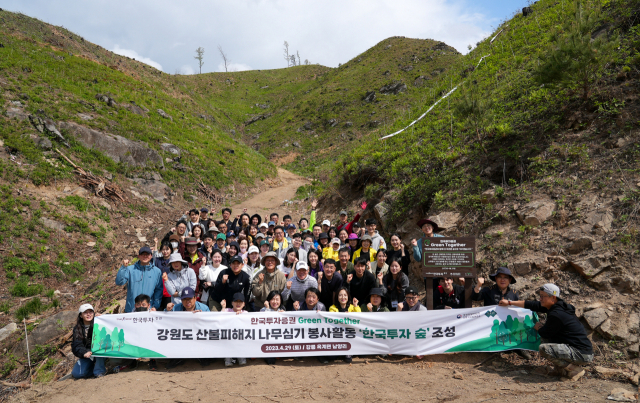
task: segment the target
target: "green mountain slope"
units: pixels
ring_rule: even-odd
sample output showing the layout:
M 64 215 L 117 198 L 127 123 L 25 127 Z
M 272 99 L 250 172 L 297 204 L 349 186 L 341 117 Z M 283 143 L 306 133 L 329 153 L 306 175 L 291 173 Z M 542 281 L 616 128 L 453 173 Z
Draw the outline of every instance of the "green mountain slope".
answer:
M 132 175 L 144 170 L 157 170 L 167 184 L 193 187 L 199 180 L 218 189 L 236 183 L 253 184 L 255 180 L 275 176 L 275 167 L 262 156 L 233 137 L 218 120 L 226 118 L 205 99 L 185 86 L 182 77 L 168 75 L 141 63 L 110 52 L 61 27 L 55 27 L 24 15 L 1 11 L 0 16 L 0 88 L 0 106 L 5 117 L 7 109 L 21 102 L 23 113 L 50 119 L 56 122 L 74 122 L 90 128 L 144 142 L 166 159 L 176 157 L 159 146 L 163 143 L 170 143 L 182 149 L 180 164 L 165 160 L 164 167 L 133 168 L 126 164 L 114 162 L 100 153 L 88 150 L 68 136 L 72 154 L 79 159 L 84 168 Z M 25 141 L 35 130 L 29 120 L 4 119 L 0 133 L 5 144 L 26 155 L 35 167 L 36 183 L 46 183 L 57 174 L 65 175 L 65 168 L 55 168 L 45 161 L 39 148 L 31 141 Z M 96 99 L 96 94 L 105 94 L 116 102 L 111 105 Z M 162 117 L 158 112 L 160 108 L 172 118 Z M 78 113 L 88 114 L 93 119 L 85 120 Z M 136 114 L 132 105 L 141 107 Z
M 410 130 L 383 141 L 370 137 L 362 140 L 363 144 L 342 158 L 333 168 L 333 186 L 344 190 L 342 194 L 363 191 L 368 198 L 388 201 L 394 218 L 406 217 L 407 212 L 423 214 L 447 208 L 462 211 L 480 212 L 480 217 L 491 217 L 491 205 L 483 204 L 481 193 L 497 185 L 499 195 L 525 196 L 538 189 L 561 195 L 567 190 L 566 175 L 585 176 L 585 188 L 593 187 L 619 195 L 628 194 L 622 181 L 613 183 L 611 169 L 638 172 L 638 144 L 613 153 L 606 150 L 617 146 L 618 139 L 630 136 L 637 138 L 638 114 L 634 92 L 638 87 L 639 47 L 638 9 L 636 3 L 624 0 L 582 2 L 580 23 L 576 19 L 576 2 L 560 2 L 541 0 L 532 5 L 532 14 L 525 17 L 521 13 L 498 27 L 495 32 L 444 74 L 437 85 L 432 81 L 422 91 L 429 105 L 439 99 L 430 94 L 445 94 L 457 85 L 457 90 Z M 581 24 L 584 43 L 602 42 L 602 50 L 588 50 L 581 57 L 578 50 L 566 59 L 579 65 L 581 58 L 594 58 L 594 64 L 585 67 L 590 73 L 589 95 L 585 98 L 579 72 L 569 74 L 566 82 L 543 80 L 550 74 L 545 65 L 562 43 L 568 42 L 575 27 Z M 388 131 L 400 130 L 411 122 L 416 114 L 392 122 Z M 594 170 L 597 165 L 607 167 L 604 172 Z
M 414 116 L 417 111 L 414 105 L 422 105 L 429 98 L 430 90 L 424 89 L 431 83 L 442 82 L 441 74 L 460 59 L 460 54 L 454 49 L 441 42 L 400 37 L 387 39 L 336 69 L 319 66 L 297 66 L 278 70 L 204 74 L 185 77 L 194 92 L 210 100 L 211 104 L 222 111 L 231 120 L 229 129 L 235 129 L 244 140 L 270 159 L 279 159 L 288 168 L 299 173 L 310 174 L 324 164 L 347 152 L 368 136 L 383 133 L 390 124 L 401 117 Z M 397 83 L 397 87 L 389 89 L 389 93 L 381 93 L 381 88 Z M 369 92 L 370 98 L 363 99 Z

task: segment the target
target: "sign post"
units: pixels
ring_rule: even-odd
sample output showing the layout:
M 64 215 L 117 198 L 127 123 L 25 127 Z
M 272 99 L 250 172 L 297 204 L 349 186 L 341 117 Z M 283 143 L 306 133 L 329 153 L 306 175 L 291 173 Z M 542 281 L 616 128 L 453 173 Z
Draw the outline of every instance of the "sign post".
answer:
M 461 237 L 455 238 L 441 237 L 423 238 L 422 264 L 423 268 L 423 276 L 426 280 L 427 302 L 427 308 L 432 311 L 433 307 L 433 300 L 434 286 L 433 279 L 445 276 L 457 278 L 465 278 L 465 307 L 471 307 L 472 279 L 477 276 L 477 272 L 475 264 L 476 248 L 476 241 L 474 237 Z

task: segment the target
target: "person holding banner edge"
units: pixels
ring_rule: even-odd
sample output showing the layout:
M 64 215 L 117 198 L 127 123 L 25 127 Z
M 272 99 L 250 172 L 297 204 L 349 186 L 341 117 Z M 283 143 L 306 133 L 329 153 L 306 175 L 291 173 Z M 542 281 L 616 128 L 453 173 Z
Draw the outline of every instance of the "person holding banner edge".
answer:
M 514 306 L 527 309 L 536 312 L 548 314 L 545 324 L 539 322 L 535 324 L 534 328 L 542 338 L 542 343 L 539 348 L 540 355 L 549 360 L 555 367 L 546 369 L 548 374 L 563 376 L 573 381 L 580 379 L 586 372 L 580 365 L 591 363 L 594 357 L 592 344 L 588 338 L 585 329 L 575 314 L 575 307 L 560 298 L 560 288 L 550 283 L 542 286 L 538 291 L 540 301 L 514 301 L 503 299 L 499 301 L 499 305 L 505 307 Z

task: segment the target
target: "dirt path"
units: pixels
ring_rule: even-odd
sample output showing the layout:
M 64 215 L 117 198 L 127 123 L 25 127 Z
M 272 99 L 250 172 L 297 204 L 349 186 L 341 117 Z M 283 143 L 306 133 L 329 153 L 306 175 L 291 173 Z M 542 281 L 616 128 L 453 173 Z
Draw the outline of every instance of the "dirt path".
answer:
M 292 173 L 282 168 L 278 168 L 278 174 L 281 182 L 278 186 L 272 187 L 262 192 L 243 202 L 231 207 L 233 212 L 234 216 L 241 213 L 243 208 L 246 208 L 249 214 L 259 213 L 262 217 L 276 211 L 281 217 L 285 214 L 292 214 L 295 210 L 294 206 L 285 206 L 284 201 L 293 199 L 298 188 L 309 183 L 307 179 Z M 300 217 L 293 216 L 294 222 L 297 222 Z
M 623 388 L 629 391 L 636 390 L 632 385 L 586 377 L 577 382 L 562 382 L 557 378 L 533 374 L 534 366 L 508 364 L 503 357 L 475 368 L 488 355 L 480 353 L 427 356 L 424 361 L 397 356 L 389 357 L 384 361 L 374 358 L 356 358 L 351 365 L 338 361 L 324 366 L 313 358 L 278 360 L 275 366 L 268 365 L 261 359 L 252 360 L 244 367 L 225 368 L 221 359 L 203 369 L 195 360 L 188 360 L 183 366 L 167 371 L 162 363 L 158 372 L 149 372 L 146 363 L 141 363 L 138 369 L 105 376 L 99 379 L 69 380 L 39 386 L 15 396 L 14 401 L 27 402 L 31 401 L 68 403 L 101 402 L 151 402 L 155 403 L 174 402 L 296 402 L 303 401 L 398 402 L 408 401 L 447 402 L 538 402 L 543 401 L 566 402 L 604 402 L 613 388 Z

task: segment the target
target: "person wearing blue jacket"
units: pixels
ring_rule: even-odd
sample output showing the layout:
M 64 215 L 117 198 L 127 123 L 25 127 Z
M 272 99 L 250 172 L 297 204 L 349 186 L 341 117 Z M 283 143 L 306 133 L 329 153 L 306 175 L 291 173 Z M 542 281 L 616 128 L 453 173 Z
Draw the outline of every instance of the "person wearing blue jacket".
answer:
M 151 296 L 151 302 L 152 310 L 158 309 L 161 303 L 163 290 L 162 271 L 152 263 L 152 251 L 147 245 L 139 249 L 138 260 L 134 265 L 128 265 L 129 261 L 125 259 L 122 266 L 118 271 L 115 282 L 118 286 L 127 285 L 127 295 L 126 299 L 125 312 L 128 313 L 135 311 L 135 298 L 142 293 Z
M 416 224 L 424 232 L 424 237 L 422 237 L 418 240 L 414 239 L 411 240 L 411 244 L 413 247 L 413 257 L 416 262 L 421 262 L 422 258 L 423 242 L 424 238 L 439 237 L 444 237 L 436 232 L 443 231 L 436 223 L 431 220 L 427 219 L 422 219 Z

